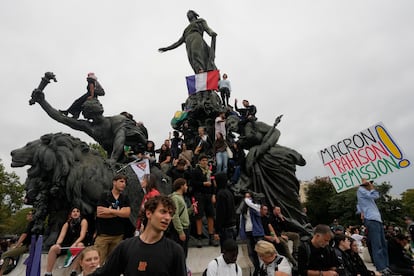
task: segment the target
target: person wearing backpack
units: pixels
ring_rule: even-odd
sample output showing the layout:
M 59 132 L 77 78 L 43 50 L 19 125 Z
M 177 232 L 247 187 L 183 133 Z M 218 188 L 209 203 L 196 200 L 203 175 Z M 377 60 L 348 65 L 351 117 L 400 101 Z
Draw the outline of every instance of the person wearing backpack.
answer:
M 285 256 L 279 255 L 275 248 L 273 244 L 267 241 L 261 240 L 256 243 L 255 249 L 260 259 L 260 265 L 259 276 L 292 276 L 292 268 L 289 262 Z
M 333 234 L 329 226 L 324 224 L 319 224 L 314 229 L 312 238 L 301 243 L 298 252 L 298 267 L 299 275 L 304 276 L 338 276 L 336 269 L 338 266 L 338 262 L 332 247 L 329 244 L 333 236 Z
M 349 276 L 356 275 L 358 274 L 354 267 L 352 263 L 351 258 L 348 252 L 351 248 L 351 242 L 349 238 L 349 237 L 344 234 L 340 233 L 341 234 L 335 234 L 334 239 L 334 246 L 333 246 L 335 254 L 337 258 L 338 264 L 337 270 L 336 271 L 338 272 L 339 276 Z
M 222 249 L 222 254 L 218 257 L 210 261 L 206 269 L 202 275 L 205 276 L 242 276 L 242 270 L 240 266 L 236 263 L 238 254 L 238 246 L 236 242 L 232 239 L 228 239 L 224 241 Z

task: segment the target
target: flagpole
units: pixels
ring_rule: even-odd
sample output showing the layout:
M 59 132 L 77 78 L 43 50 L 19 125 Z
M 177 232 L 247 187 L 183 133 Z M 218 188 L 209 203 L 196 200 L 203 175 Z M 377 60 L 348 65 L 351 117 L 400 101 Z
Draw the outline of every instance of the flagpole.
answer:
M 115 172 L 118 173 L 120 172 L 129 166 L 138 162 L 142 161 L 143 159 L 142 157 L 141 159 L 137 159 L 125 165 Z

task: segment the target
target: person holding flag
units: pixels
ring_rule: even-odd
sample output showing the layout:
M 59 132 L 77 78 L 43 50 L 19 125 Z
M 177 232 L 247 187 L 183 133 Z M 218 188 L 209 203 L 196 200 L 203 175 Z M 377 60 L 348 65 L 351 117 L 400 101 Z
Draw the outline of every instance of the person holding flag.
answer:
M 46 272 L 45 276 L 52 275 L 52 271 L 56 261 L 57 257 L 62 254 L 67 252 L 68 249 L 73 248 L 83 248 L 84 244 L 83 242 L 86 236 L 88 225 L 87 220 L 81 217 L 80 209 L 76 207 L 72 207 L 68 220 L 64 224 L 59 235 L 55 245 L 50 248 L 47 259 L 47 265 Z M 80 250 L 75 252 L 78 254 Z

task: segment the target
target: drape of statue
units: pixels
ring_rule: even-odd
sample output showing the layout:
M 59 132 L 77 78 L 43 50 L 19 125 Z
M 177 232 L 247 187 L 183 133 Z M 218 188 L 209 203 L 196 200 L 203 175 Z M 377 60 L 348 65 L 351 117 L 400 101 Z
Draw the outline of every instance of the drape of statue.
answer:
M 38 88 L 33 91 L 32 96 L 29 102 L 31 104 L 38 103 L 46 112 L 51 118 L 76 130 L 83 131 L 100 144 L 107 152 L 110 159 L 114 162 L 122 162 L 124 149 L 124 145 L 133 146 L 142 145 L 143 148 L 148 138 L 146 129 L 144 125 L 137 125 L 133 123 L 126 116 L 118 115 L 107 117 L 103 116 L 103 107 L 97 98 L 85 100 L 82 106 L 82 113 L 86 120 L 69 117 L 51 106 L 46 100 L 43 90 L 52 78 L 56 81 L 54 73 L 47 72 L 43 78 Z
M 301 204 L 299 200 L 299 182 L 295 175 L 296 165 L 303 166 L 307 163 L 301 154 L 292 149 L 277 144 L 281 132 L 275 128 L 280 121 L 281 116 L 277 117 L 274 125 L 272 126 L 259 121 L 249 120 L 241 122 L 237 116 L 232 115 L 227 118 L 226 127 L 229 132 L 236 132 L 240 134 L 239 138 L 239 142 L 242 147 L 248 151 L 245 167 L 242 171 L 240 179 L 236 186 L 237 191 L 245 191 L 250 190 L 262 194 L 270 206 L 280 206 L 288 219 L 290 227 L 295 231 L 305 235 L 309 235 L 311 229 L 306 228 L 306 216 L 302 211 Z
M 208 26 L 206 21 L 202 18 L 198 18 L 199 16 L 195 11 L 189 10 L 187 13 L 187 17 L 190 23 L 185 29 L 182 36 L 178 41 L 167 47 L 159 48 L 159 51 L 162 52 L 168 51 L 174 49 L 178 47 L 184 43 L 186 44 L 187 55 L 191 66 L 196 74 L 199 73 L 212 70 L 216 70 L 216 67 L 214 63 L 215 55 L 215 42 L 217 34 Z M 212 37 L 211 47 L 204 41 L 203 36 L 204 31 L 205 32 Z

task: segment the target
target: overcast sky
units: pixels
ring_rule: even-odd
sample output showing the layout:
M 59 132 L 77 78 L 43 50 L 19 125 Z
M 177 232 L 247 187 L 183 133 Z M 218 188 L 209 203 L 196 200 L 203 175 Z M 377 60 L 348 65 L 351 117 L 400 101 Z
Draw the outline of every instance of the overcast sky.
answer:
M 414 1 L 277 1 L 199 1 L 73 0 L 69 1 L 43 0 L 5 0 L 0 2 L 0 33 L 2 37 L 0 56 L 1 125 L 0 156 L 7 171 L 14 171 L 25 180 L 26 168 L 10 169 L 10 151 L 38 138 L 45 133 L 67 132 L 87 142 L 92 142 L 91 138 L 54 121 L 37 105 L 29 106 L 29 96 L 47 70 L 56 73 L 58 82 L 50 84 L 45 90 L 46 98 L 57 109 L 67 108 L 73 100 L 86 91 L 86 74 L 91 71 L 95 72 L 106 92 L 100 99 L 108 116 L 128 111 L 145 124 L 149 131 L 149 138 L 159 146 L 171 130 L 170 120 L 187 97 L 185 76 L 194 74 L 186 57 L 185 45 L 172 51 L 160 54 L 157 50 L 178 40 L 188 23 L 186 13 L 190 8 L 196 11 L 217 34 L 216 64 L 222 73 L 227 72 L 233 88 L 231 99 L 247 99 L 257 107 L 259 120 L 272 124 L 276 115 L 285 114 L 279 127 L 282 133 L 279 143 L 292 148 L 303 154 L 308 163 L 305 167 L 298 167 L 297 175 L 300 180 L 310 180 L 316 176 L 327 175 L 318 156 L 320 150 L 342 139 L 382 121 L 408 157 L 413 156 L 414 116 L 413 102 L 414 72 Z M 412 166 L 386 177 L 379 178 L 376 182 L 391 181 L 394 195 L 413 187 L 414 172 Z M 210 44 L 210 38 L 205 34 L 205 38 Z

